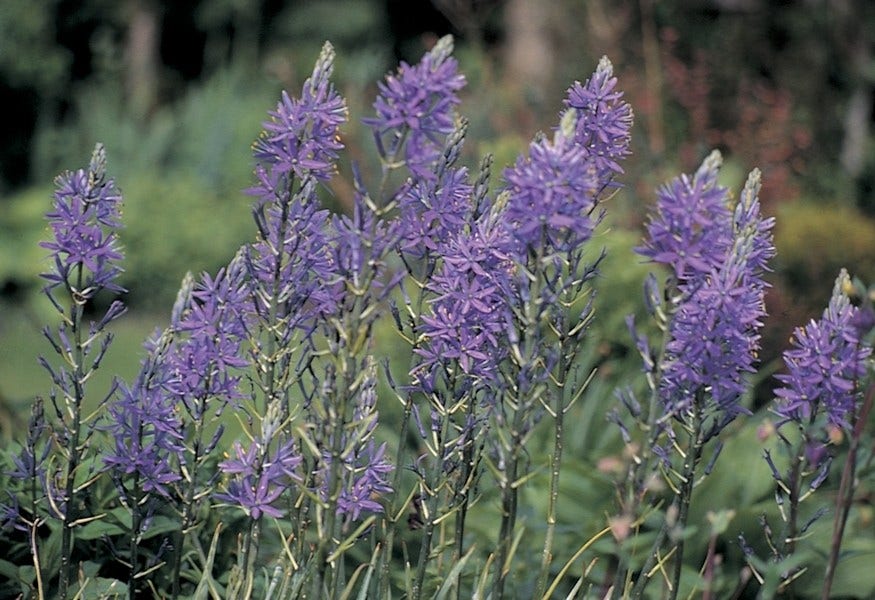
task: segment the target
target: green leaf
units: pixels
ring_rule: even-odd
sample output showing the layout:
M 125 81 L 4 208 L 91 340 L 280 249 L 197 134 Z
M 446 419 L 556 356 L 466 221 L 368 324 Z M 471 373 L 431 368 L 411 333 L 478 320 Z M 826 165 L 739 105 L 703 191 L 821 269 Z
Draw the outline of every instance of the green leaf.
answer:
M 124 535 L 128 533 L 125 529 L 114 523 L 109 522 L 104 519 L 98 519 L 90 522 L 76 529 L 76 537 L 83 540 L 91 540 L 100 539 L 104 537 L 114 537 Z
M 129 532 L 132 527 L 132 515 L 130 510 L 125 507 L 121 506 L 111 510 L 106 514 L 105 519 L 108 522 L 116 524 L 121 528 Z
M 179 527 L 179 523 L 175 520 L 171 518 L 163 516 L 157 516 L 151 521 L 147 530 L 142 535 L 142 539 L 149 539 L 166 533 L 178 531 Z
M 865 598 L 875 598 L 875 571 L 872 567 L 875 562 L 875 539 L 864 535 L 856 538 L 845 538 L 831 589 L 830 597 Z M 825 562 L 817 561 L 810 565 L 809 596 L 814 597 L 819 597 L 823 580 L 823 566 Z
M 13 580 L 17 579 L 18 572 L 19 566 L 9 561 L 4 560 L 0 560 L 0 576 Z
M 78 590 L 74 587 L 74 597 L 94 599 L 103 599 L 126 598 L 128 595 L 128 586 L 124 583 L 116 579 L 104 578 L 86 578 L 82 585 Z
M 35 568 L 31 565 L 23 565 L 18 567 L 16 579 L 22 583 L 32 587 L 36 578 L 36 572 Z
M 453 589 L 462 570 L 474 551 L 473 546 L 459 559 L 445 578 L 443 583 L 435 596 L 435 600 L 444 600 Z

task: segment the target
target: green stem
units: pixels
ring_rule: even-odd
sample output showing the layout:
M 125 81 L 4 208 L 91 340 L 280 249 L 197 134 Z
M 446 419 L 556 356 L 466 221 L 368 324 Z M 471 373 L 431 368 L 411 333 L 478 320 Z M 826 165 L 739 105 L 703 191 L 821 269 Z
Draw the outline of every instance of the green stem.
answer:
M 520 386 L 517 378 L 518 393 L 514 403 L 514 415 L 510 433 L 509 460 L 502 482 L 502 519 L 499 533 L 496 566 L 496 575 L 493 581 L 493 600 L 503 600 L 506 577 L 509 569 L 510 552 L 514 536 L 518 508 L 520 456 L 524 451 L 523 444 L 525 435 L 523 431 L 537 398 L 533 385 Z M 519 265 L 526 277 L 531 279 L 531 287 L 528 291 L 528 299 L 523 306 L 522 325 L 519 346 L 515 351 L 517 355 L 515 374 L 519 375 L 525 368 L 531 368 L 539 360 L 538 356 L 541 324 L 544 309 L 541 296 L 546 276 L 543 265 L 545 248 L 547 241 L 546 228 L 542 227 L 540 243 L 537 248 L 530 248 L 527 265 Z
M 182 511 L 180 522 L 180 528 L 177 533 L 174 551 L 174 560 L 172 580 L 172 599 L 176 600 L 180 593 L 182 558 L 185 538 L 194 521 L 194 497 L 198 481 L 199 467 L 202 460 L 201 452 L 203 444 L 204 421 L 206 413 L 206 397 L 197 398 L 198 406 L 198 418 L 194 421 L 193 444 L 191 455 L 189 481 L 184 493 Z
M 81 458 L 81 452 L 79 447 L 81 435 L 81 409 L 84 398 L 84 388 L 85 372 L 83 366 L 84 354 L 81 325 L 83 310 L 83 305 L 76 301 L 76 291 L 70 288 L 68 283 L 68 291 L 73 299 L 70 323 L 73 336 L 72 376 L 73 394 L 72 398 L 65 394 L 65 400 L 71 411 L 69 433 L 67 465 L 65 482 L 63 526 L 61 546 L 60 567 L 59 598 L 66 600 L 72 575 L 72 546 L 73 542 L 72 529 L 78 515 L 76 499 L 73 497 L 75 489 L 75 480 Z M 81 289 L 84 276 L 84 267 L 81 263 L 77 265 L 77 283 L 76 290 Z
M 869 387 L 862 407 L 859 414 L 852 419 L 853 429 L 847 458 L 843 470 L 836 502 L 837 507 L 829 557 L 824 578 L 824 583 L 822 591 L 822 600 L 829 600 L 836 569 L 841 549 L 843 536 L 855 492 L 854 483 L 857 455 L 862 434 L 868 421 L 875 397 L 875 383 Z
M 626 498 L 624 510 L 630 518 L 636 521 L 644 495 L 644 480 L 652 470 L 653 450 L 661 434 L 657 423 L 660 408 L 659 382 L 661 378 L 661 367 L 669 338 L 668 328 L 664 326 L 662 341 L 650 382 L 651 393 L 650 394 L 646 425 L 647 439 L 641 449 L 641 456 L 634 463 L 626 483 Z M 626 579 L 629 573 L 630 563 L 628 554 L 621 552 L 618 558 L 618 567 L 612 589 L 611 600 L 618 600 L 625 591 Z M 636 583 L 635 589 L 647 579 L 642 575 Z M 654 564 L 650 564 L 642 573 L 649 571 Z M 655 542 L 654 549 L 659 546 Z
M 441 423 L 441 429 L 439 435 L 434 441 L 434 453 L 430 472 L 426 480 L 421 486 L 423 501 L 425 508 L 425 520 L 418 562 L 411 595 L 411 600 L 420 600 L 427 566 L 429 561 L 434 530 L 438 515 L 437 516 L 439 493 L 442 486 L 441 481 L 444 467 L 442 453 L 450 431 L 452 415 L 444 408 Z
M 281 403 L 282 397 L 276 389 L 276 374 L 280 353 L 277 348 L 281 334 L 277 331 L 279 308 L 279 298 L 281 291 L 283 262 L 285 258 L 285 247 L 283 241 L 287 237 L 289 210 L 295 179 L 293 175 L 289 177 L 288 197 L 280 203 L 279 246 L 273 250 L 276 254 L 271 282 L 272 286 L 268 311 L 267 322 L 260 325 L 267 331 L 264 352 L 259 354 L 257 361 L 262 368 L 258 369 L 261 374 L 260 386 L 264 397 L 264 408 L 261 419 L 272 418 L 278 405 L 281 422 L 286 423 L 291 412 L 287 403 Z M 245 541 L 242 556 L 242 580 L 248 587 L 248 581 L 253 572 L 258 552 L 260 533 L 260 521 L 250 517 L 249 528 Z M 260 476 L 271 439 L 262 439 L 255 469 L 256 477 Z
M 462 472 L 459 480 L 462 482 L 462 489 L 454 491 L 456 495 L 454 502 L 458 510 L 456 518 L 454 540 L 454 550 L 451 563 L 455 564 L 464 554 L 464 536 L 466 521 L 469 505 L 471 488 L 477 477 L 475 471 L 479 462 L 479 453 L 476 448 L 474 439 L 469 439 L 466 443 L 463 453 L 462 462 Z M 473 422 L 477 399 L 476 397 L 471 397 L 468 403 L 468 417 Z M 456 577 L 456 600 L 461 600 L 461 572 Z
M 676 532 L 679 538 L 675 545 L 675 568 L 673 573 L 669 600 L 676 600 L 680 576 L 682 571 L 684 543 L 683 536 L 688 518 L 691 497 L 695 482 L 695 472 L 701 457 L 704 441 L 701 430 L 703 422 L 702 405 L 703 398 L 699 393 L 694 401 L 690 430 L 690 445 L 684 458 L 682 473 L 682 486 L 679 494 L 675 496 L 669 511 L 678 514 L 674 524 L 665 519 L 629 596 L 632 600 L 640 600 L 652 575 L 651 572 L 657 561 L 659 553 L 670 532 Z M 618 579 L 613 594 L 617 594 L 616 588 L 622 587 L 623 581 Z
M 414 393 L 408 393 L 405 399 L 395 459 L 395 469 L 392 488 L 394 492 L 393 501 L 391 505 L 384 544 L 384 550 L 381 554 L 377 593 L 377 598 L 384 598 L 388 594 L 389 582 L 389 561 L 394 544 L 394 539 L 399 526 L 396 517 L 404 507 L 396 505 L 396 500 L 407 496 L 399 493 L 401 486 L 404 460 L 414 401 Z M 411 316 L 413 322 L 412 326 L 411 369 L 415 366 L 416 357 L 415 350 L 418 345 L 416 334 L 416 329 L 419 322 L 425 300 L 425 285 L 414 277 L 417 285 L 418 291 L 415 307 Z M 424 267 L 423 280 L 429 268 L 430 253 L 426 252 L 423 262 Z M 385 173 L 381 187 L 385 184 Z
M 630 600 L 639 600 L 642 596 L 644 591 L 652 576 L 651 572 L 656 563 L 659 551 L 668 535 L 669 529 L 669 524 L 666 519 L 663 524 L 655 539 L 650 552 L 641 569 L 640 574 L 629 596 Z M 672 504 L 672 509 L 677 509 L 678 499 L 677 496 Z
M 695 480 L 696 470 L 701 457 L 704 440 L 702 435 L 703 411 L 702 403 L 704 399 L 701 393 L 696 396 L 693 404 L 692 425 L 690 433 L 690 447 L 684 460 L 683 469 L 683 477 L 677 521 L 674 529 L 678 537 L 675 547 L 674 570 L 670 592 L 668 600 L 676 600 L 682 573 L 685 541 L 684 537 Z
M 522 437 L 520 433 L 523 423 L 521 406 L 517 406 L 511 433 L 511 457 L 502 481 L 502 520 L 499 532 L 497 557 L 495 566 L 496 574 L 493 584 L 493 599 L 502 600 L 506 578 L 508 571 L 507 565 L 514 536 L 518 502 L 518 492 L 519 450 L 522 446 Z
M 557 371 L 559 378 L 556 382 L 557 389 L 554 394 L 554 446 L 550 464 L 550 483 L 547 516 L 547 526 L 542 554 L 537 597 L 542 597 L 546 590 L 549 571 L 553 558 L 553 547 L 557 517 L 556 513 L 559 493 L 559 484 L 560 472 L 563 450 L 563 442 L 566 384 L 565 375 L 567 371 L 565 342 L 567 338 L 563 337 L 560 346 L 560 357 Z
M 249 518 L 249 528 L 245 540 L 241 560 L 243 566 L 243 570 L 241 580 L 247 590 L 252 590 L 251 580 L 253 576 L 256 560 L 258 553 L 260 533 L 260 519 Z
M 338 538 L 336 529 L 338 525 L 337 512 L 338 501 L 342 490 L 341 472 L 343 431 L 345 427 L 345 415 L 347 411 L 348 395 L 347 375 L 351 369 L 345 357 L 338 357 L 337 364 L 341 366 L 341 372 L 339 379 L 341 386 L 336 390 L 335 397 L 326 399 L 329 404 L 338 407 L 332 417 L 334 421 L 331 435 L 330 462 L 328 479 L 329 483 L 329 491 L 326 505 L 322 507 L 324 522 L 324 526 L 318 541 L 315 555 L 316 561 L 316 572 L 311 585 L 311 597 L 315 599 L 323 597 L 322 588 L 326 573 L 329 568 L 327 563 L 330 547 Z
M 132 521 L 130 539 L 130 557 L 131 565 L 129 573 L 128 590 L 128 596 L 130 600 L 138 597 L 136 588 L 139 558 L 139 532 L 142 525 L 141 504 L 142 498 L 141 491 L 139 487 L 139 473 L 135 471 L 133 478 L 131 512 L 132 510 Z
M 789 494 L 788 502 L 789 504 L 789 516 L 786 525 L 785 532 L 781 539 L 782 549 L 782 558 L 793 554 L 795 547 L 795 540 L 798 530 L 798 526 L 799 508 L 801 492 L 801 470 L 804 459 L 804 449 L 800 444 L 800 452 L 792 457 L 793 463 L 790 472 L 790 477 L 788 482 Z

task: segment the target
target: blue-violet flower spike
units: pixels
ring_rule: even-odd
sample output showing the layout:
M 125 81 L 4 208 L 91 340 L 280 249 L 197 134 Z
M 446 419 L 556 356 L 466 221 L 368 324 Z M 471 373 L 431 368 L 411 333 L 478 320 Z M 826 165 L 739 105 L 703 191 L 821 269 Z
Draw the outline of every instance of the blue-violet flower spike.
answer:
M 862 344 L 853 322 L 858 309 L 852 305 L 844 290 L 850 282 L 847 272 L 843 269 L 836 280 L 831 299 L 821 318 L 795 330 L 792 339 L 792 347 L 783 353 L 787 372 L 776 376 L 783 385 L 774 392 L 777 398 L 776 412 L 784 418 L 803 424 L 812 420 L 819 414 L 825 415 L 829 424 L 846 429 L 849 425 L 848 418 L 853 412 L 860 397 L 858 381 L 866 372 L 866 361 L 872 350 Z
M 121 225 L 120 219 L 121 195 L 112 179 L 106 179 L 106 159 L 104 147 L 99 143 L 95 149 L 88 169 L 65 173 L 56 177 L 53 210 L 46 214 L 54 240 L 39 244 L 50 251 L 54 269 L 41 275 L 49 281 L 48 290 L 63 285 L 69 286 L 77 301 L 84 303 L 103 288 L 116 292 L 125 291 L 115 282 L 122 270 L 120 265 L 123 255 L 118 243 L 117 230 Z M 83 269 L 82 273 L 73 273 L 78 268 Z

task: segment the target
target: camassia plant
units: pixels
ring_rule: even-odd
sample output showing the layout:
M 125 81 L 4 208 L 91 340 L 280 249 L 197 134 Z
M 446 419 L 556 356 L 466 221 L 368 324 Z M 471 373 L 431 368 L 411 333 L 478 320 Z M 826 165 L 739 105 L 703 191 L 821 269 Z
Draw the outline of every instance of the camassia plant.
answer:
M 491 156 L 472 169 L 464 164 L 467 122 L 455 112 L 465 83 L 445 37 L 415 65 L 403 64 L 380 84 L 370 127 L 382 170 L 366 174 L 352 164 L 352 214 L 332 214 L 319 203 L 329 181 L 338 176 L 348 109 L 331 80 L 335 55 L 327 43 L 298 96 L 284 93 L 254 143 L 253 236 L 219 272 L 185 276 L 166 328 L 147 339 L 137 377 L 94 391 L 90 377 L 112 349 L 109 325 L 125 313 L 118 277 L 124 260 L 119 241 L 121 193 L 107 174 L 105 150 L 98 144 L 87 168 L 59 176 L 50 211 L 46 294 L 58 318 L 44 333 L 54 356 L 40 359 L 52 381 L 48 399 L 35 399 L 25 439 L 3 451 L 0 596 L 36 598 L 542 598 L 711 597 L 726 593 L 815 595 L 801 584 L 806 573 L 820 573 L 825 599 L 843 561 L 842 541 L 860 482 L 871 476 L 869 308 L 859 284 L 841 272 L 823 318 L 796 330 L 770 414 L 776 447 L 764 441 L 761 453 L 772 475 L 779 512 L 763 510 L 764 537 L 714 527 L 705 557 L 697 548 L 696 488 L 713 471 L 738 468 L 717 457 L 753 412 L 748 400 L 763 323 L 774 221 L 759 212 L 759 172 L 753 172 L 736 200 L 718 181 L 721 157 L 713 152 L 694 174 L 679 177 L 660 188 L 639 253 L 654 266 L 643 296 L 652 324 L 628 324 L 644 368 L 625 374 L 615 395 L 593 389 L 592 347 L 599 343 L 596 289 L 612 275 L 603 267 L 611 233 L 603 224 L 623 174 L 634 119 L 606 57 L 585 82 L 570 86 L 555 129 L 536 137 L 522 156 L 496 176 Z M 614 480 L 594 467 L 602 457 L 568 453 L 581 405 L 597 406 L 615 441 L 605 449 L 626 457 Z M 585 470 L 607 490 L 595 518 L 581 519 L 567 482 Z M 834 525 L 829 545 L 813 556 L 805 535 L 832 500 Z M 739 550 L 734 580 L 715 554 L 717 540 Z M 822 494 L 836 455 L 846 458 L 836 495 Z

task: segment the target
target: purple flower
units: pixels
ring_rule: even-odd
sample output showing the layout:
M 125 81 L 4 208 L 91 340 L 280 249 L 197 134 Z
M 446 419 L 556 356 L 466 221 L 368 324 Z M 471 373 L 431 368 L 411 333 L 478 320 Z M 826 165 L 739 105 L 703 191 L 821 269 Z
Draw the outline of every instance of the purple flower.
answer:
M 472 199 L 473 187 L 468 180 L 468 172 L 466 168 L 446 168 L 438 178 L 419 178 L 404 190 L 399 199 L 400 223 L 402 233 L 401 248 L 406 254 L 419 258 L 429 253 L 441 253 L 444 245 L 462 231 L 472 210 Z
M 732 243 L 731 214 L 728 205 L 728 190 L 717 184 L 717 177 L 722 160 L 716 151 L 706 159 L 693 177 L 682 175 L 660 189 L 655 213 L 651 214 L 647 227 L 648 234 L 645 245 L 635 250 L 657 263 L 669 266 L 673 269 L 675 278 L 681 282 L 721 266 Z
M 241 344 L 246 334 L 244 319 L 247 309 L 247 297 L 242 286 L 242 271 L 239 259 L 235 259 L 227 268 L 221 269 L 214 278 L 204 273 L 182 309 L 175 312 L 178 318 L 169 326 L 176 335 L 164 361 L 165 377 L 163 384 L 166 391 L 173 399 L 183 403 L 193 418 L 200 420 L 208 400 L 215 399 L 222 405 L 239 400 L 242 394 L 238 388 L 240 377 L 236 370 L 248 364 L 241 355 Z
M 661 368 L 660 393 L 667 413 L 677 416 L 685 414 L 696 402 L 705 401 L 705 407 L 714 414 L 714 432 L 718 431 L 745 410 L 738 402 L 746 388 L 745 375 L 754 371 L 763 320 L 765 316 L 764 293 L 767 286 L 762 277 L 767 269 L 767 262 L 774 254 L 771 233 L 773 220 L 761 218 L 759 210 L 760 173 L 755 170 L 749 178 L 726 232 L 716 223 L 712 225 L 713 246 L 706 249 L 711 254 L 717 246 L 726 248 L 724 256 L 692 261 L 676 273 L 683 276 L 678 285 L 678 291 Z M 696 182 L 703 173 L 706 180 L 715 181 L 719 156 L 711 154 L 697 175 Z M 664 213 L 677 213 L 667 195 L 659 205 Z M 684 205 L 690 196 L 682 194 L 674 197 L 679 205 Z M 710 218 L 692 214 L 693 222 L 705 222 Z M 696 203 L 692 207 L 708 212 L 708 205 Z M 656 245 L 651 237 L 649 248 Z
M 713 271 L 692 294 L 681 303 L 671 322 L 670 333 L 662 368 L 661 395 L 668 411 L 674 414 L 681 414 L 690 409 L 697 395 L 707 390 L 716 408 L 721 409 L 729 420 L 744 410 L 737 402 L 746 388 L 744 374 L 754 372 L 755 357 L 759 346 L 759 331 L 764 315 L 762 292 L 746 281 L 745 273 L 739 266 L 731 265 L 724 269 Z
M 608 181 L 612 175 L 624 172 L 619 162 L 630 154 L 630 136 L 633 119 L 632 107 L 622 100 L 623 93 L 616 89 L 617 80 L 613 73 L 613 66 L 607 57 L 603 57 L 591 78 L 582 85 L 577 82 L 569 89 L 565 104 L 577 111 L 577 121 L 574 141 L 583 148 L 586 159 L 594 164 L 600 180 Z
M 48 429 L 45 417 L 43 401 L 38 397 L 32 404 L 26 440 L 21 452 L 12 456 L 14 469 L 5 473 L 9 477 L 22 482 L 34 480 L 41 482 L 45 481 L 46 471 L 45 464 L 51 449 L 51 445 L 45 442 L 45 435 Z M 42 443 L 42 449 L 38 448 Z
M 260 238 L 243 252 L 252 311 L 263 321 L 271 318 L 283 323 L 282 331 L 277 330 L 278 337 L 286 340 L 301 328 L 312 332 L 312 319 L 322 313 L 335 311 L 337 282 L 326 234 L 328 212 L 320 208 L 316 192 L 317 183 L 331 178 L 340 148 L 339 127 L 346 119 L 347 110 L 344 102 L 331 85 L 329 79 L 333 68 L 334 50 L 326 43 L 316 63 L 312 76 L 305 82 L 300 99 L 292 99 L 284 91 L 282 100 L 254 146 L 256 184 L 247 192 L 257 198 L 253 211 Z
M 259 164 L 259 178 L 264 186 L 264 178 L 275 181 L 277 177 L 293 174 L 302 180 L 309 176 L 321 181 L 329 180 L 335 171 L 334 164 L 343 145 L 339 136 L 339 128 L 347 119 L 347 108 L 343 99 L 335 90 L 329 79 L 332 73 L 335 54 L 331 45 L 326 42 L 316 63 L 311 77 L 305 81 L 300 98 L 292 98 L 284 91 L 275 111 L 270 113 L 271 119 L 263 124 L 264 130 L 254 145 L 253 154 Z M 275 189 L 275 185 L 254 188 L 257 195 L 269 195 Z
M 242 508 L 252 519 L 257 520 L 264 514 L 276 518 L 282 517 L 284 512 L 273 504 L 295 483 L 299 483 L 301 479 L 297 470 L 303 459 L 290 440 L 277 446 L 268 453 L 258 442 L 252 442 L 245 451 L 238 441 L 234 443 L 235 457 L 219 463 L 219 468 L 222 472 L 233 476 L 227 487 L 227 491 L 216 495 L 217 499 L 229 502 Z
M 784 352 L 784 361 L 788 372 L 775 376 L 784 385 L 774 392 L 777 398 L 775 410 L 782 417 L 802 424 L 813 422 L 818 415 L 825 415 L 828 423 L 837 427 L 848 428 L 848 416 L 853 414 L 860 396 L 858 381 L 866 372 L 866 361 L 872 349 L 863 346 L 853 322 L 859 309 L 852 305 L 842 289 L 850 283 L 847 272 L 843 269 L 836 280 L 831 299 L 821 318 L 794 330 L 792 347 Z
M 351 414 L 346 415 L 347 422 L 339 433 L 333 421 L 339 417 L 330 414 L 337 411 L 334 406 L 326 406 L 321 403 L 332 398 L 321 398 L 310 407 L 311 415 L 310 420 L 314 423 L 315 435 L 308 446 L 319 450 L 318 465 L 313 474 L 315 479 L 314 491 L 325 502 L 336 499 L 335 514 L 344 515 L 351 521 L 359 519 L 362 512 L 376 513 L 383 510 L 377 499 L 381 494 L 390 492 L 389 476 L 395 468 L 385 455 L 385 443 L 377 446 L 372 437 L 378 421 L 376 383 L 376 364 L 372 357 L 367 357 L 363 365 L 363 379 L 358 383 Z M 335 457 L 339 457 L 338 463 L 334 465 Z
M 7 490 L 7 494 L 9 498 L 9 503 L 0 503 L 0 531 L 16 530 L 19 531 L 29 531 L 24 522 L 25 518 L 23 514 L 17 497 Z
M 578 82 L 569 89 L 565 103 L 567 107 L 551 143 L 546 137 L 538 137 L 530 146 L 528 156 L 520 156 L 513 168 L 505 171 L 506 189 L 509 195 L 506 217 L 513 236 L 523 248 L 536 248 L 545 244 L 558 251 L 565 252 L 578 248 L 589 239 L 600 217 L 594 213 L 601 196 L 612 183 L 612 176 L 623 171 L 619 162 L 629 154 L 630 132 L 632 124 L 632 109 L 622 99 L 622 93 L 615 89 L 617 83 L 610 60 L 603 58 L 590 79 L 583 86 Z
M 39 244 L 51 252 L 55 269 L 41 275 L 49 281 L 48 290 L 64 284 L 69 287 L 77 302 L 83 303 L 94 296 L 101 288 L 117 292 L 124 290 L 114 282 L 122 271 L 120 264 L 123 255 L 118 246 L 117 229 L 121 226 L 120 217 L 121 194 L 116 188 L 113 180 L 106 180 L 106 160 L 104 146 L 97 144 L 88 169 L 65 173 L 57 177 L 53 210 L 46 214 L 54 240 Z
M 397 243 L 400 229 L 397 220 L 387 224 L 377 214 L 361 184 L 357 181 L 352 216 L 334 215 L 328 234 L 331 254 L 332 276 L 338 281 L 335 285 L 337 292 L 334 298 L 340 311 L 349 309 L 348 305 L 358 297 L 371 295 L 381 300 L 394 286 L 403 273 L 387 278 L 389 270 L 385 260 L 389 252 Z M 374 320 L 380 313 L 373 312 Z
M 875 325 L 875 311 L 871 305 L 864 305 L 857 310 L 852 321 L 852 325 L 861 339 L 870 332 Z
M 569 110 L 563 117 L 563 123 L 557 131 L 552 142 L 542 136 L 531 143 L 528 156 L 520 156 L 513 167 L 504 171 L 505 185 L 508 196 L 504 217 L 509 231 L 518 248 L 516 252 L 522 257 L 527 249 L 543 248 L 566 252 L 579 247 L 589 239 L 597 222 L 593 215 L 603 185 L 599 180 L 595 164 L 587 159 L 584 148 L 574 142 L 575 113 Z
M 432 165 L 443 149 L 443 138 L 453 130 L 453 115 L 455 106 L 460 103 L 457 93 L 465 84 L 465 78 L 457 72 L 457 61 L 451 57 L 453 44 L 451 36 L 444 36 L 414 67 L 402 61 L 395 75 L 389 75 L 379 85 L 379 94 L 374 105 L 377 116 L 363 121 L 373 129 L 378 150 L 383 158 L 395 161 L 400 160 L 402 151 L 407 168 L 418 178 L 433 178 Z
M 497 381 L 497 365 L 506 352 L 503 334 L 510 316 L 505 294 L 513 266 L 501 251 L 507 244 L 507 233 L 492 213 L 488 213 L 472 225 L 471 233 L 461 233 L 448 241 L 442 251 L 443 264 L 429 282 L 429 290 L 434 293 L 430 313 L 423 316 L 420 331 L 424 338 L 423 344 L 414 351 L 423 358 L 412 374 L 416 385 L 425 391 L 432 392 L 438 376 L 445 377 L 456 370 L 454 364 L 466 375 L 483 384 Z
M 103 462 L 120 481 L 124 475 L 135 476 L 139 487 L 143 492 L 156 493 L 165 497 L 170 497 L 167 485 L 182 479 L 172 466 L 171 459 L 183 451 L 178 432 L 180 428 L 177 415 L 158 385 L 141 376 L 132 388 L 122 385 L 119 397 L 109 406 L 110 422 L 108 427 L 113 445 L 103 454 Z M 148 359 L 141 374 L 146 372 Z M 128 491 L 122 486 L 123 494 Z
M 377 499 L 383 494 L 393 491 L 388 479 L 395 468 L 385 455 L 386 447 L 385 443 L 378 446 L 371 440 L 366 444 L 358 447 L 350 458 L 344 459 L 340 475 L 343 482 L 337 504 L 337 514 L 346 516 L 349 521 L 357 521 L 363 513 L 383 513 L 383 507 Z M 321 482 L 320 493 L 324 501 L 328 496 L 328 476 L 330 472 L 331 458 L 326 454 L 323 461 L 324 466 L 320 473 Z
M 275 318 L 283 320 L 285 335 L 290 335 L 297 329 L 312 330 L 312 320 L 322 314 L 337 312 L 339 278 L 336 274 L 328 232 L 329 213 L 319 207 L 312 178 L 289 201 L 283 200 L 256 207 L 255 216 L 260 235 L 258 240 L 246 248 L 243 257 L 248 275 L 247 282 L 252 300 L 252 310 L 264 319 L 270 314 L 273 303 L 279 311 Z

